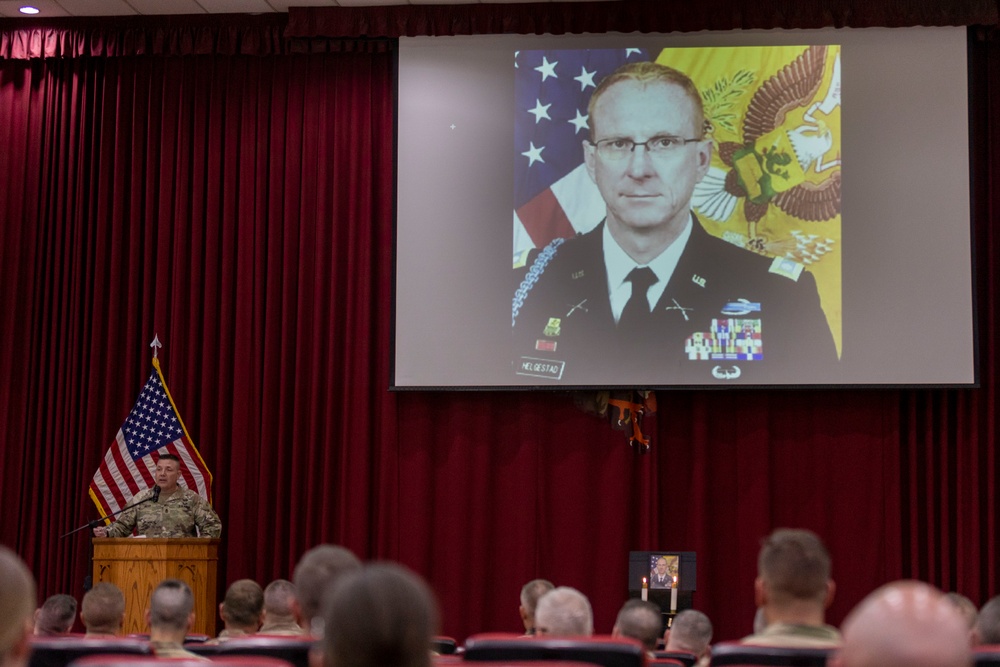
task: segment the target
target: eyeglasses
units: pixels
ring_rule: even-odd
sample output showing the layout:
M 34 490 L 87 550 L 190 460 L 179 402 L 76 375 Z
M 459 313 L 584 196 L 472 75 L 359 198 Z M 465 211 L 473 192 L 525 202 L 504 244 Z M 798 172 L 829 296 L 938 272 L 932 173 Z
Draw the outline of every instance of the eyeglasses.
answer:
M 630 138 L 615 138 L 603 139 L 596 142 L 589 142 L 595 149 L 600 157 L 605 160 L 614 161 L 625 159 L 634 151 L 637 146 L 643 146 L 652 158 L 665 157 L 678 151 L 681 147 L 693 142 L 703 141 L 701 138 L 685 138 L 669 135 L 657 135 L 644 142 L 637 142 Z

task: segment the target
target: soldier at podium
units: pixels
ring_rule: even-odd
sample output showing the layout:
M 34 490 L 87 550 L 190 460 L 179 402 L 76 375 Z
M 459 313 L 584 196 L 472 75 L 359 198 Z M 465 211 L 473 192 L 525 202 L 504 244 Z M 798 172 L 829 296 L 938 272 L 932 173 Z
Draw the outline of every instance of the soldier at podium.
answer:
M 143 503 L 122 513 L 114 523 L 106 527 L 102 526 L 94 529 L 94 537 L 127 537 L 137 528 L 138 534 L 148 537 L 172 538 L 193 537 L 220 537 L 222 528 L 219 517 L 210 505 L 197 493 L 178 484 L 180 473 L 180 458 L 171 454 L 162 454 L 157 462 L 154 474 L 156 486 L 159 490 L 158 498 L 149 502 L 141 502 L 153 497 L 155 489 L 148 489 L 135 495 L 128 504 Z

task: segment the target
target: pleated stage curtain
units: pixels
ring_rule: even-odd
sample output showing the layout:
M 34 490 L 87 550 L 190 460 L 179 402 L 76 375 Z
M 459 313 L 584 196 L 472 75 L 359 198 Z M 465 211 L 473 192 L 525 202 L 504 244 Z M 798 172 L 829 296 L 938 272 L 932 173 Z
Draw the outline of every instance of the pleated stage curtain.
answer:
M 660 392 L 658 413 L 646 422 L 654 443 L 649 455 L 638 454 L 606 422 L 577 410 L 571 394 L 515 392 L 388 392 L 392 334 L 394 37 L 419 31 L 440 33 L 670 28 L 672 12 L 645 23 L 656 3 L 622 2 L 522 6 L 442 7 L 293 12 L 287 19 L 239 17 L 44 24 L 0 21 L 0 539 L 26 557 L 40 581 L 40 594 L 80 593 L 90 563 L 86 536 L 58 537 L 96 515 L 85 489 L 150 369 L 148 342 L 158 333 L 164 373 L 192 437 L 215 476 L 215 504 L 224 522 L 221 582 L 288 577 L 301 552 L 319 542 L 341 542 L 365 558 L 399 560 L 428 578 L 442 603 L 443 632 L 460 638 L 484 630 L 516 631 L 519 586 L 538 576 L 582 589 L 594 604 L 597 631 L 608 632 L 626 594 L 627 551 L 660 548 L 698 551 L 697 606 L 712 616 L 720 640 L 750 632 L 757 551 L 761 537 L 777 526 L 803 526 L 820 532 L 832 551 L 838 592 L 829 620 L 835 623 L 871 588 L 897 577 L 917 577 L 982 602 L 997 592 L 998 488 L 996 401 L 997 208 L 1000 53 L 993 28 L 976 29 L 972 51 L 975 242 L 980 389 Z M 968 3 L 950 15 L 929 4 L 887 3 L 884 15 L 854 3 L 719 3 L 687 13 L 710 27 L 996 23 L 995 3 Z

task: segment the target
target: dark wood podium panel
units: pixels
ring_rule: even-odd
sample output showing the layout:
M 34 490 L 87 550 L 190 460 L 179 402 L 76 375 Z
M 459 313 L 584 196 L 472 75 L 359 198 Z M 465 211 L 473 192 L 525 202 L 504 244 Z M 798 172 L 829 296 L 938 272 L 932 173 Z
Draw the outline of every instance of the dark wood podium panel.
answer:
M 124 593 L 126 602 L 125 634 L 148 633 L 145 617 L 152 591 L 163 579 L 176 578 L 186 582 L 193 591 L 195 603 L 195 623 L 191 633 L 216 636 L 218 547 L 220 539 L 214 538 L 93 538 L 93 583 L 109 582 L 118 586 Z

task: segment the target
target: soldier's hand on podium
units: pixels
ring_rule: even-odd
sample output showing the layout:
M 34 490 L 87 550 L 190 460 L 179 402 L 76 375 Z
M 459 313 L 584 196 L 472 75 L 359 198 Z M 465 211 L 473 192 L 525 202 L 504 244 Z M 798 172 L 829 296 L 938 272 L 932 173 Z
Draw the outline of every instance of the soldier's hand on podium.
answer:
M 106 526 L 98 526 L 93 529 L 93 537 L 107 537 L 107 533 L 108 529 Z

